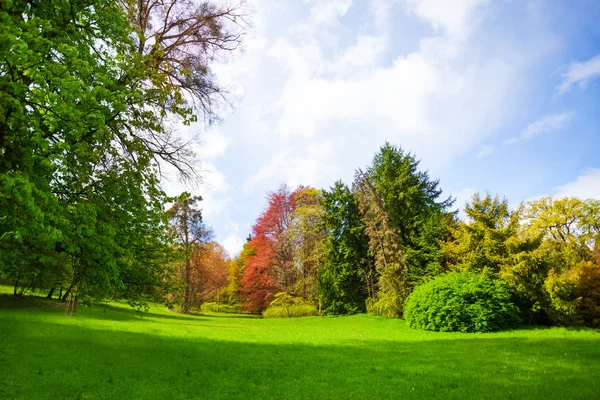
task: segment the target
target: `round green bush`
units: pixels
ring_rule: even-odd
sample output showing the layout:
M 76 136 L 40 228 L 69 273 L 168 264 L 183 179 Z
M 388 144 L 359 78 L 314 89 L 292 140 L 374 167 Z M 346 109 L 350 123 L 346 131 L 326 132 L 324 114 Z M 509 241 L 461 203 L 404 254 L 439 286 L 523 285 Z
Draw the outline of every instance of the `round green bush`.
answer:
M 429 282 L 417 287 L 407 299 L 405 305 L 404 315 L 410 327 L 420 329 L 447 332 L 488 332 L 513 328 L 520 324 L 519 311 L 511 300 L 509 291 L 502 281 L 490 279 L 474 273 L 454 272 L 439 276 Z

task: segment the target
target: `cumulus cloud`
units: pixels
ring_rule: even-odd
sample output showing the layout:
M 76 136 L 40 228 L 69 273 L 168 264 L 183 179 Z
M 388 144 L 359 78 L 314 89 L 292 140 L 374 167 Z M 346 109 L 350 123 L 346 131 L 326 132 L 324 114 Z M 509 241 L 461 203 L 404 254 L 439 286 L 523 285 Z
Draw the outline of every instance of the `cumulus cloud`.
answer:
M 564 112 L 562 113 L 554 114 L 546 116 L 531 123 L 526 127 L 520 136 L 511 138 L 505 142 L 509 145 L 528 140 L 541 135 L 564 129 L 572 120 L 575 114 L 574 112 Z
M 451 1 L 443 0 L 407 0 L 407 5 L 410 11 L 423 20 L 431 24 L 434 29 L 442 29 L 446 32 L 448 36 L 458 39 L 465 39 L 471 32 L 477 21 L 473 20 L 472 16 L 475 10 L 483 5 L 487 4 L 488 0 L 455 0 Z
M 573 181 L 557 188 L 557 192 L 554 196 L 559 198 L 564 197 L 576 197 L 585 199 L 591 198 L 600 200 L 600 168 L 591 169 L 582 175 L 579 176 Z
M 598 55 L 584 62 L 577 62 L 567 65 L 564 73 L 562 73 L 562 82 L 557 88 L 558 95 L 569 91 L 574 85 L 578 85 L 583 88 L 590 82 L 600 76 L 600 55 Z
M 334 181 L 339 173 L 338 167 L 330 162 L 335 149 L 334 143 L 329 139 L 309 145 L 303 153 L 292 147 L 285 148 L 265 165 L 256 173 L 248 177 L 242 186 L 242 193 L 246 194 L 266 192 L 273 189 L 279 183 L 283 182 L 293 187 L 301 185 L 323 186 Z

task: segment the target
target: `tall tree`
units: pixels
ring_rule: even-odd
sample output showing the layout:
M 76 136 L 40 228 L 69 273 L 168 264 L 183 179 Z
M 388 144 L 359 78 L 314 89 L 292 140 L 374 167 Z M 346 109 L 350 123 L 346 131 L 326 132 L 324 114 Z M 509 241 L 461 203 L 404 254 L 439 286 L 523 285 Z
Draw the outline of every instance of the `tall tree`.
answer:
M 374 287 L 375 273 L 373 263 L 368 253 L 369 247 L 369 240 L 365 232 L 365 224 L 361 218 L 357 200 L 346 185 L 339 180 L 329 191 L 323 191 L 323 223 L 327 235 L 324 245 L 324 263 L 318 274 L 320 306 L 325 314 L 351 314 L 366 311 L 366 298 L 374 296 Z
M 199 196 L 192 197 L 189 193 L 185 192 L 178 197 L 168 213 L 169 217 L 171 234 L 182 247 L 184 256 L 183 271 L 184 292 L 182 302 L 182 312 L 188 313 L 191 305 L 192 295 L 192 258 L 194 250 L 198 245 L 208 242 L 213 237 L 212 230 L 203 223 L 202 218 L 202 211 L 198 208 L 197 203 L 203 199 Z
M 293 246 L 294 260 L 294 265 L 298 272 L 298 277 L 294 287 L 292 293 L 307 302 L 315 303 L 318 297 L 317 288 L 317 273 L 322 263 L 324 249 L 323 245 L 326 234 L 323 228 L 322 192 L 316 188 L 300 186 L 292 194 L 295 200 L 295 208 L 291 215 L 291 223 L 286 234 L 290 239 Z
M 412 154 L 406 153 L 400 148 L 386 143 L 374 157 L 372 165 L 365 172 L 358 170 L 355 177 L 354 188 L 366 226 L 366 232 L 370 239 L 370 250 L 380 275 L 378 297 L 371 303 L 373 312 L 390 316 L 399 316 L 402 312 L 404 300 L 414 286 L 442 272 L 440 247 L 438 241 L 446 233 L 447 210 L 453 204 L 453 199 L 439 200 L 442 193 L 437 180 L 431 180 L 427 172 L 418 171 L 419 162 Z
M 233 47 L 219 45 L 237 40 L 226 21 L 234 18 L 236 10 L 216 7 L 190 8 L 183 13 L 179 2 L 139 2 L 44 0 L 34 2 L 18 0 L 4 3 L 0 11 L 0 90 L 0 194 L 0 274 L 24 282 L 35 282 L 54 271 L 72 270 L 72 274 L 55 277 L 70 279 L 70 289 L 98 293 L 113 291 L 134 295 L 143 287 L 161 280 L 160 262 L 147 262 L 150 256 L 163 254 L 166 246 L 162 216 L 165 197 L 158 185 L 160 161 L 170 163 L 187 175 L 191 175 L 192 155 L 170 127 L 174 121 L 190 122 L 196 119 L 194 110 L 211 116 L 213 104 L 206 99 L 221 97 L 209 71 L 211 60 Z M 141 40 L 161 20 L 167 21 L 160 41 L 154 35 L 155 47 Z M 133 271 L 146 271 L 138 289 L 125 289 L 132 279 L 142 277 Z M 134 15 L 143 16 L 150 22 L 144 26 L 133 23 Z M 194 59 L 193 67 L 181 69 L 172 66 L 189 64 Z M 195 108 L 194 98 L 199 98 L 202 106 Z M 197 45 L 203 37 L 207 40 L 205 46 Z M 178 76 L 185 85 L 173 83 Z M 195 37 L 195 44 L 185 39 Z M 66 261 L 69 268 L 59 266 Z
M 242 296 L 244 300 L 243 308 L 249 311 L 256 312 L 261 312 L 266 309 L 278 290 L 273 264 L 276 257 L 276 253 L 270 240 L 262 233 L 257 233 L 248 245 L 251 254 L 248 258 L 248 264 L 244 271 L 241 281 L 242 289 Z
M 583 200 L 575 198 L 555 199 L 547 197 L 527 203 L 525 226 L 529 235 L 543 237 L 540 249 L 543 261 L 547 267 L 547 272 L 543 284 L 548 297 L 549 304 L 547 311 L 554 323 L 576 325 L 585 324 L 595 326 L 600 319 L 600 294 L 597 289 L 600 278 L 600 266 L 597 262 L 597 247 L 600 240 L 600 231 L 598 227 L 598 215 L 600 215 L 600 202 L 592 200 Z
M 249 257 L 256 255 L 255 249 L 251 246 L 250 242 L 252 240 L 250 236 L 244 244 L 239 256 L 232 260 L 232 264 L 229 277 L 227 290 L 228 300 L 229 304 L 238 304 L 242 302 L 243 298 L 243 291 L 242 280 L 245 270 L 249 264 Z
M 209 242 L 196 244 L 192 252 L 190 262 L 191 266 L 190 277 L 190 303 L 199 308 L 204 301 L 215 301 L 220 303 L 223 299 L 222 295 L 226 289 L 229 282 L 228 280 L 230 275 L 231 261 L 225 249 L 218 243 L 210 240 Z

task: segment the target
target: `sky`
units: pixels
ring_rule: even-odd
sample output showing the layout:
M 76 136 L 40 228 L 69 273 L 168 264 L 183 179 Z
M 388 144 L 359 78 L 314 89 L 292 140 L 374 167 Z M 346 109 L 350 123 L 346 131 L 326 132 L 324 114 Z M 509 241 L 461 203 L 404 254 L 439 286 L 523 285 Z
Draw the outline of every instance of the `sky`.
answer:
M 213 67 L 218 83 L 229 90 L 229 106 L 222 107 L 220 122 L 209 127 L 201 123 L 179 128 L 185 136 L 199 138 L 193 147 L 198 151 L 203 184 L 182 184 L 173 177 L 162 182 L 170 196 L 185 190 L 203 197 L 202 207 L 205 222 L 213 227 L 217 239 L 233 257 L 239 252 L 265 202 L 265 195 L 285 183 L 294 188 L 299 184 L 328 189 L 339 178 L 350 185 L 355 169 L 368 166 L 377 150 L 386 140 L 416 155 L 432 178 L 438 179 L 445 195 L 455 197 L 458 209 L 477 191 L 506 196 L 512 204 L 543 196 L 600 198 L 600 23 L 600 0 L 247 0 L 251 26 L 246 32 L 241 50 Z

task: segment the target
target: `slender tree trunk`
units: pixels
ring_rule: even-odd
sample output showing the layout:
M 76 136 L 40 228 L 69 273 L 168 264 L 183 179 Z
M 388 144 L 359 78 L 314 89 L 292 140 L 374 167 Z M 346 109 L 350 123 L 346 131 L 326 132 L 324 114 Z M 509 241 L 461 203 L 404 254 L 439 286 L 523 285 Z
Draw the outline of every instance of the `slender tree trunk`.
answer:
M 15 280 L 13 295 L 16 296 L 18 295 L 18 291 L 17 290 L 19 282 L 18 278 L 17 280 Z
M 73 289 L 76 283 L 76 281 L 74 280 L 67 289 L 64 294 L 64 296 L 60 299 L 63 301 L 67 301 L 67 300 Z
M 184 314 L 189 312 L 191 298 L 190 285 L 191 278 L 190 257 L 190 246 L 189 239 L 188 218 L 187 211 L 188 210 L 184 209 L 184 222 L 183 226 L 184 230 L 185 248 L 185 270 L 184 275 L 185 285 L 183 302 L 182 306 Z
M 52 298 L 55 291 L 56 285 L 55 283 L 51 288 L 49 292 L 46 297 L 47 299 L 51 299 Z

